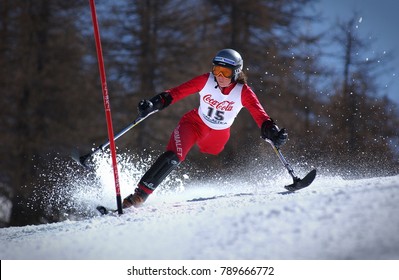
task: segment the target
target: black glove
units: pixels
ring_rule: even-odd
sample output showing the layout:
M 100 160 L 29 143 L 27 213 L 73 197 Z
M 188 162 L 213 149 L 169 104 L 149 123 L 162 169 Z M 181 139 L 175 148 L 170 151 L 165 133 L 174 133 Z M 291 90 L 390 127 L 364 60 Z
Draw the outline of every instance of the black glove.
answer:
M 141 100 L 138 105 L 138 112 L 140 117 L 143 117 L 156 110 L 161 110 L 168 106 L 172 101 L 172 98 L 168 92 L 163 92 L 148 100 Z
M 279 147 L 285 144 L 287 140 L 288 136 L 288 135 L 285 130 L 285 127 L 280 130 L 273 120 L 267 120 L 262 124 L 261 131 L 261 136 L 263 139 L 267 139 L 271 140 L 276 147 Z
M 138 107 L 138 113 L 140 117 L 144 117 L 148 115 L 150 113 L 154 111 L 154 107 L 153 103 L 149 100 L 141 100 L 138 104 L 137 109 Z

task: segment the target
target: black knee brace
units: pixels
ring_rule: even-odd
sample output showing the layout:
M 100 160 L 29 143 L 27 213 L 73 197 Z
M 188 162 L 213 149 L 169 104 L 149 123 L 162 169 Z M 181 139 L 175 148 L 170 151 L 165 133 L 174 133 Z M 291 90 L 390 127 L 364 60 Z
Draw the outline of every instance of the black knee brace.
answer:
M 159 156 L 159 157 L 151 167 L 144 175 L 141 179 L 139 183 L 140 184 L 154 191 L 158 185 L 178 166 L 180 162 L 178 157 L 173 151 L 168 151 Z

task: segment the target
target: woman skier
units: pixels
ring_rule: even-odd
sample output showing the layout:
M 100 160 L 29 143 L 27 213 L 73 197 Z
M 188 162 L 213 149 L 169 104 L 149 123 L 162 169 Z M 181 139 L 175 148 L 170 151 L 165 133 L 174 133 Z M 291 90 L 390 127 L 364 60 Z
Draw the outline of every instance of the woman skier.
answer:
M 197 144 L 201 152 L 216 155 L 222 151 L 230 136 L 230 128 L 242 107 L 247 109 L 261 130 L 261 138 L 270 140 L 278 147 L 284 144 L 288 138 L 284 128 L 280 130 L 265 111 L 255 94 L 247 84 L 247 79 L 243 71 L 243 60 L 240 54 L 232 49 L 222 49 L 214 56 L 212 71 L 196 77 L 178 86 L 165 91 L 148 100 L 143 100 L 138 103 L 139 116 L 145 116 L 155 110 L 161 110 L 194 93 L 199 93 L 200 99 L 200 107 L 190 111 L 183 116 L 172 133 L 165 152 L 158 158 L 140 180 L 135 191 L 123 200 L 123 208 L 141 206 L 162 181 L 183 161 L 194 144 Z

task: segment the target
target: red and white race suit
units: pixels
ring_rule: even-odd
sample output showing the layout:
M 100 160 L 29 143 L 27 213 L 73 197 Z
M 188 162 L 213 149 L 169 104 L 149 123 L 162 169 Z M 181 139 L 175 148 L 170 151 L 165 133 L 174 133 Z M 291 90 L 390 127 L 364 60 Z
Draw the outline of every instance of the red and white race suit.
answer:
M 200 105 L 198 109 L 194 109 L 185 114 L 181 119 L 171 136 L 167 146 L 167 150 L 175 152 L 182 162 L 194 144 L 198 145 L 201 152 L 216 155 L 222 151 L 230 136 L 230 127 L 243 106 L 247 109 L 259 127 L 261 127 L 262 123 L 270 118 L 263 108 L 255 94 L 247 84 L 232 83 L 229 87 L 223 88 L 218 87 L 216 80 L 212 73 L 207 73 L 196 77 L 174 88 L 167 90 L 173 99 L 172 105 L 190 94 L 199 93 L 200 97 Z

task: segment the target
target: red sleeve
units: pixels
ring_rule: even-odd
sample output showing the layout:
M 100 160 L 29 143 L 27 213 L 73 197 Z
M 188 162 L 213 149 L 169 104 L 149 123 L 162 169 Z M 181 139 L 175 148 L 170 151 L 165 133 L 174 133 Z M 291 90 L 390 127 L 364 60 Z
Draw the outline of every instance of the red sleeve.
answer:
M 269 116 L 265 111 L 254 92 L 252 90 L 248 85 L 244 85 L 243 87 L 242 94 L 242 103 L 244 107 L 248 110 L 255 121 L 257 123 L 258 127 L 261 127 L 262 123 L 267 120 L 271 120 Z
M 171 104 L 173 104 L 187 96 L 198 92 L 203 89 L 208 79 L 209 75 L 209 73 L 208 73 L 201 75 L 194 78 L 176 87 L 167 90 L 165 90 L 171 94 L 172 100 Z

